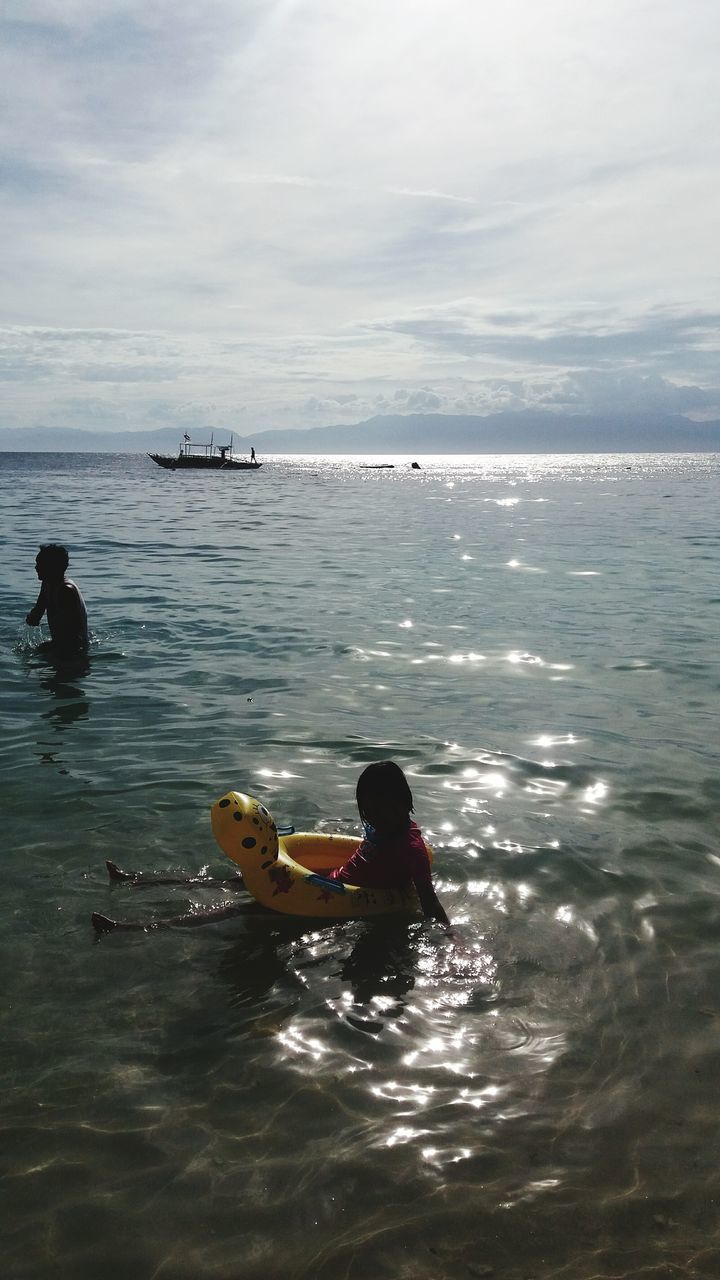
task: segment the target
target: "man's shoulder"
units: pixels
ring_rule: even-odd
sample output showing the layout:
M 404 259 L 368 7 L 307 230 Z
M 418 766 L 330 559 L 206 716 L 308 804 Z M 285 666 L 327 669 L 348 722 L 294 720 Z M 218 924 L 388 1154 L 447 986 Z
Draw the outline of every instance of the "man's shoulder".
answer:
M 67 610 L 80 618 L 85 619 L 87 615 L 87 611 L 84 599 L 76 583 L 69 579 L 65 579 L 56 598 L 57 605 Z

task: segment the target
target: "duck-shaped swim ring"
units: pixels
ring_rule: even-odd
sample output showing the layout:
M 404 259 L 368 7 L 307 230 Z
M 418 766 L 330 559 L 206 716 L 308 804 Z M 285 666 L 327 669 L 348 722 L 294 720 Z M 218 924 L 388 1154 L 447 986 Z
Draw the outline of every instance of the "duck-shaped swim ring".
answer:
M 422 914 L 414 885 L 393 889 L 372 889 L 328 879 L 325 873 L 343 865 L 357 848 L 359 843 L 356 837 L 318 833 L 297 833 L 279 836 L 276 824 L 266 807 L 254 797 L 231 790 L 211 807 L 212 831 L 220 847 L 240 868 L 245 886 L 255 899 L 267 908 L 290 915 L 346 919 L 393 913 Z

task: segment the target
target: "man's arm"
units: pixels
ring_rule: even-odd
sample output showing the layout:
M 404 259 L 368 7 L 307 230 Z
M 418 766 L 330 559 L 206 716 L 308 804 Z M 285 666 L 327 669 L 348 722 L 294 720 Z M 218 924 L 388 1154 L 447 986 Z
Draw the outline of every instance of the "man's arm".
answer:
M 42 586 L 36 603 L 26 616 L 26 624 L 33 626 L 38 626 L 45 612 L 46 604 L 44 594 L 44 589 Z

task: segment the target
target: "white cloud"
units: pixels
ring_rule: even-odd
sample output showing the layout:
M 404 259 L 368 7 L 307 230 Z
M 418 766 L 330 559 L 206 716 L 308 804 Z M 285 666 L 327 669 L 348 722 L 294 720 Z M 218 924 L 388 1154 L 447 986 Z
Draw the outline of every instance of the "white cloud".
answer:
M 720 12 L 712 0 L 629 6 L 624 1 L 516 0 L 491 8 L 469 0 L 373 0 L 355 7 L 328 0 L 220 0 L 206 7 L 179 0 L 10 0 L 0 24 L 0 93 L 7 106 L 0 144 L 5 169 L 1 323 L 6 327 L 5 387 L 12 387 L 1 426 L 63 419 L 96 423 L 98 402 L 142 424 L 211 403 L 223 418 L 252 413 L 266 426 L 359 418 L 381 403 L 404 409 L 534 404 L 541 393 L 558 406 L 621 403 L 686 405 L 715 397 L 717 356 L 716 284 L 712 272 L 719 218 L 716 66 L 712 45 L 720 31 Z

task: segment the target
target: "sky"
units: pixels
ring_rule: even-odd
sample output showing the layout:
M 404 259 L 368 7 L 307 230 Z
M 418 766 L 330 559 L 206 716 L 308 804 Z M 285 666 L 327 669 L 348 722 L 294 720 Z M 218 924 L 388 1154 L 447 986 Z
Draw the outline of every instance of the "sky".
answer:
M 382 412 L 484 413 L 540 407 L 563 413 L 668 412 L 720 419 L 720 8 L 713 0 L 336 0 L 4 0 L 0 22 L 0 195 L 3 232 L 0 259 L 0 427 L 54 426 L 120 430 L 210 424 L 239 431 L 358 422 Z

